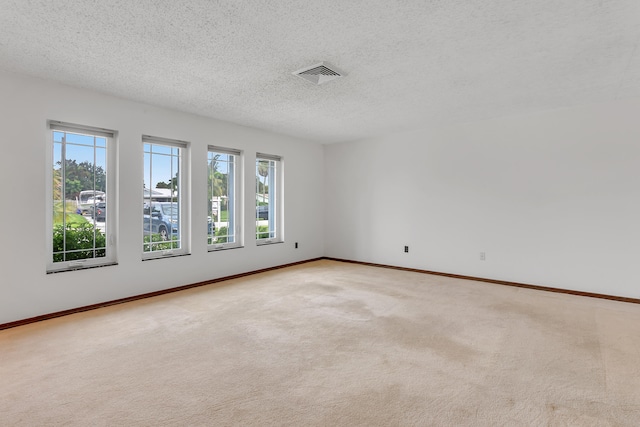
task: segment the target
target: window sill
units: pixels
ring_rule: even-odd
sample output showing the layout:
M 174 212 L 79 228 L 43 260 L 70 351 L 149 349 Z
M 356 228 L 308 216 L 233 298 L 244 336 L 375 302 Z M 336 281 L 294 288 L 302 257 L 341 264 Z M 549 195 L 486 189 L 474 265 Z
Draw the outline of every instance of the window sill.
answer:
M 257 241 L 256 244 L 258 246 L 266 246 L 276 244 L 280 244 L 285 242 L 282 240 L 274 240 L 272 241 Z
M 160 259 L 173 258 L 186 256 L 190 256 L 192 254 L 188 253 L 174 253 L 164 254 L 160 254 L 142 258 L 143 263 L 145 261 L 159 260 Z
M 238 245 L 234 246 L 225 246 L 219 247 L 209 246 L 208 248 L 208 252 L 215 252 L 227 250 L 238 249 L 244 248 L 244 246 L 242 245 Z
M 118 265 L 118 262 L 108 262 L 108 263 L 88 265 L 80 265 L 68 266 L 52 269 L 47 270 L 46 274 L 52 274 L 73 271 L 91 269 Z

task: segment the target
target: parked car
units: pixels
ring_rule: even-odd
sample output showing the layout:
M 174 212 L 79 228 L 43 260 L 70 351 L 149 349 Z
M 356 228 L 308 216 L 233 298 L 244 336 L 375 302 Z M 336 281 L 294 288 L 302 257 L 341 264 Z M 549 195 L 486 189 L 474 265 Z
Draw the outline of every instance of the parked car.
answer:
M 171 235 L 178 236 L 179 218 L 179 208 L 177 203 L 173 202 L 156 202 L 149 205 L 144 206 L 143 214 L 143 230 L 148 233 L 149 232 L 160 235 L 163 240 L 169 240 Z
M 84 190 L 79 193 L 77 201 L 77 206 L 82 214 L 91 214 L 90 210 L 92 206 L 96 203 L 100 203 L 105 202 L 106 195 L 103 191 L 93 190 Z
M 257 219 L 269 220 L 269 209 L 268 205 L 264 205 L 262 206 L 258 206 L 257 209 Z
M 93 204 L 89 206 L 89 214 L 95 221 L 104 222 L 106 219 L 106 203 L 102 202 L 98 202 L 100 203 Z

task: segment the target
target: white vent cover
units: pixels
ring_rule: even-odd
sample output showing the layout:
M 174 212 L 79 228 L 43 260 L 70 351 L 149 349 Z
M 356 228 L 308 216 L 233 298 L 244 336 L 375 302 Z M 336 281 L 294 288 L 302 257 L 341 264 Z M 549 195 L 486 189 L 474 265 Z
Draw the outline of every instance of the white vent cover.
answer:
M 292 73 L 293 74 L 317 85 L 346 76 L 347 75 L 335 67 L 325 62 L 321 62 L 307 67 L 305 67 Z

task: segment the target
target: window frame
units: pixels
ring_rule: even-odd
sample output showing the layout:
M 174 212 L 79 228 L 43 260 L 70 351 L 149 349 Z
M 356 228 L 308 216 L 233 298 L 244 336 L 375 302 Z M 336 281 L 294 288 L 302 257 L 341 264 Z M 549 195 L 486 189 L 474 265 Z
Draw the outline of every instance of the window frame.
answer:
M 233 167 L 233 174 L 229 173 L 227 174 L 233 178 L 233 200 L 227 201 L 233 205 L 233 217 L 229 218 L 233 224 L 234 241 L 222 243 L 209 243 L 208 223 L 207 226 L 207 248 L 209 252 L 228 249 L 243 247 L 243 236 L 242 232 L 243 214 L 243 195 L 242 188 L 243 166 L 244 158 L 242 150 L 228 148 L 219 146 L 209 145 L 207 149 L 207 199 L 209 192 L 209 157 L 211 153 L 224 154 L 234 156 Z M 208 203 L 212 202 L 208 199 Z
M 283 223 L 283 205 L 283 165 L 284 161 L 282 156 L 262 153 L 256 153 L 255 170 L 256 177 L 258 177 L 257 169 L 259 161 L 267 161 L 274 162 L 275 174 L 270 174 L 268 183 L 269 185 L 269 215 L 268 222 L 269 232 L 274 234 L 266 238 L 258 238 L 258 185 L 256 183 L 256 191 L 254 207 L 255 231 L 256 245 L 260 246 L 284 242 Z
M 118 263 L 116 242 L 117 234 L 117 140 L 118 132 L 113 130 L 53 120 L 47 120 L 47 148 L 46 152 L 47 172 L 47 180 L 45 188 L 46 196 L 46 250 L 47 256 L 46 273 L 54 273 L 114 265 Z M 53 229 L 54 225 L 53 214 L 54 206 L 53 169 L 54 153 L 55 149 L 54 132 L 60 132 L 105 138 L 105 192 L 107 214 L 105 218 L 105 256 L 101 257 L 76 260 L 53 262 Z M 66 152 L 66 142 L 62 152 Z M 94 156 L 96 147 L 94 142 Z
M 142 200 L 141 233 L 142 253 L 142 261 L 178 256 L 189 255 L 191 250 L 190 241 L 190 179 L 189 166 L 190 142 L 147 135 L 142 135 L 142 163 L 143 183 L 144 183 L 146 144 L 156 145 L 175 148 L 179 148 L 178 174 L 177 201 L 179 213 L 178 234 L 179 248 L 173 248 L 150 251 L 144 251 L 145 244 L 144 239 L 145 234 L 144 227 L 144 207 L 145 199 L 143 190 Z M 149 179 L 149 186 L 154 185 Z M 153 159 L 150 164 L 153 165 Z M 152 203 L 150 196 L 150 204 Z

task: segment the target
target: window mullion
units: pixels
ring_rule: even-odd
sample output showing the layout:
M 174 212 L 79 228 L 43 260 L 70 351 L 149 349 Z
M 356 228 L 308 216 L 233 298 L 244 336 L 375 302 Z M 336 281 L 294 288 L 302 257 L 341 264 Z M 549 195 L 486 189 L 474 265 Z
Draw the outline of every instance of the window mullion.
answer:
M 96 194 L 96 162 L 97 164 L 96 147 L 97 142 L 94 134 L 93 139 L 93 172 L 92 176 L 93 180 L 93 187 L 92 189 L 94 193 L 93 214 L 92 223 L 93 221 L 93 256 L 96 257 L 97 255 L 96 247 L 97 231 L 97 223 L 96 225 L 97 214 L 96 209 L 97 211 Z
M 66 180 L 67 182 L 66 173 L 66 132 L 64 132 L 62 136 L 61 151 L 61 198 L 62 220 L 62 241 L 63 239 L 62 248 L 62 260 L 66 262 L 66 252 L 67 244 L 66 239 L 67 235 L 66 216 Z

